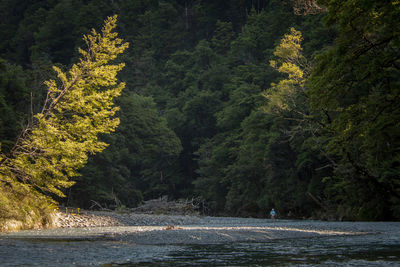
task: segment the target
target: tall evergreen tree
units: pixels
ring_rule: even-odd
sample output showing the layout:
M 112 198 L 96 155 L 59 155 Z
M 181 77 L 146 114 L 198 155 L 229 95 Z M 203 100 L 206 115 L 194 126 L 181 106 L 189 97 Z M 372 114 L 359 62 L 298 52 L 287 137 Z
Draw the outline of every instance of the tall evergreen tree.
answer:
M 45 81 L 48 88 L 47 97 L 41 112 L 35 115 L 33 120 L 23 132 L 10 152 L 6 154 L 0 154 L 0 188 L 1 192 L 0 215 L 3 222 L 2 226 L 7 228 L 5 221 L 12 219 L 26 222 L 19 227 L 32 227 L 36 225 L 49 223 L 49 215 L 55 207 L 50 194 L 63 196 L 61 189 L 73 185 L 69 178 L 77 175 L 77 170 L 85 165 L 89 154 L 93 154 L 103 150 L 108 145 L 98 139 L 99 133 L 108 133 L 114 130 L 119 123 L 119 119 L 113 117 L 118 108 L 113 106 L 113 99 L 120 94 L 125 85 L 117 83 L 116 74 L 123 68 L 124 64 L 113 65 L 109 63 L 128 47 L 112 30 L 116 27 L 116 16 L 107 19 L 101 33 L 94 31 L 84 38 L 88 48 L 80 51 L 82 57 L 79 63 L 73 65 L 68 73 L 64 73 L 59 68 L 53 67 L 58 76 L 58 81 L 53 80 Z

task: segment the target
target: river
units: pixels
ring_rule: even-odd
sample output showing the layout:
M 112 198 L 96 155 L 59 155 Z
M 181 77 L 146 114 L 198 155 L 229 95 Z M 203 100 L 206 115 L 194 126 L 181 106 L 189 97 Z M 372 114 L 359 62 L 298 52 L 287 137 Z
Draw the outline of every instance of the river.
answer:
M 183 226 L 171 231 L 167 231 L 161 227 L 120 227 L 88 229 L 53 229 L 38 231 L 23 231 L 0 235 L 0 266 L 187 266 L 191 265 L 206 266 L 265 266 L 269 265 L 304 266 L 400 266 L 400 223 L 350 223 L 307 221 L 284 221 L 262 226 L 259 221 L 246 221 L 242 223 L 229 221 L 230 229 L 226 228 L 227 222 L 211 225 Z M 211 231 L 212 236 L 220 236 L 213 240 L 209 235 Z M 335 232 L 321 232 L 332 228 Z M 258 236 L 265 237 L 253 239 Z

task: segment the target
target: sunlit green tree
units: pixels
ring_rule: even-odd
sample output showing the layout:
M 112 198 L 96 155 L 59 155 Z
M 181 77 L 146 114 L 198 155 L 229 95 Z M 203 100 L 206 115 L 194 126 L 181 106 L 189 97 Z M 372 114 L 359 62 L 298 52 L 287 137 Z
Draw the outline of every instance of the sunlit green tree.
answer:
M 48 90 L 46 99 L 41 112 L 35 115 L 32 121 L 21 134 L 16 143 L 9 153 L 0 155 L 0 218 L 5 219 L 15 219 L 25 221 L 27 227 L 31 227 L 35 224 L 46 223 L 39 221 L 50 213 L 56 203 L 51 199 L 52 194 L 63 196 L 62 189 L 70 186 L 74 183 L 68 178 L 78 175 L 77 170 L 85 165 L 89 155 L 102 151 L 108 145 L 98 139 L 99 134 L 113 132 L 119 123 L 119 119 L 113 117 L 118 108 L 113 105 L 113 99 L 119 95 L 126 84 L 117 82 L 116 74 L 123 68 L 124 64 L 112 64 L 113 60 L 129 46 L 112 31 L 116 26 L 116 16 L 107 19 L 101 33 L 92 30 L 91 35 L 83 36 L 87 46 L 87 50 L 79 50 L 81 57 L 78 63 L 73 65 L 67 73 L 54 66 L 58 80 L 50 80 L 45 82 Z

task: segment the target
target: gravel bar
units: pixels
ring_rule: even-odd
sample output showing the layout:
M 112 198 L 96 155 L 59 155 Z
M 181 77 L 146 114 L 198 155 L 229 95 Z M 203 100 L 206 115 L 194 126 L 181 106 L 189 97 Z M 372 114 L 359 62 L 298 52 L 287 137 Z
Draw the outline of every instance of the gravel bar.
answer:
M 55 241 L 75 241 L 79 240 L 86 241 L 106 240 L 127 241 L 145 245 L 182 244 L 219 244 L 235 242 L 266 242 L 279 239 L 310 238 L 333 236 L 376 234 L 382 235 L 382 238 L 400 238 L 400 222 L 333 222 L 302 220 L 298 221 L 292 220 L 279 220 L 224 217 L 211 217 L 172 215 L 126 214 L 102 213 L 79 215 L 87 218 L 85 222 L 81 222 L 79 227 L 73 227 L 66 225 L 67 217 L 65 213 L 58 228 L 42 230 L 30 230 L 0 234 L 0 238 L 27 239 Z

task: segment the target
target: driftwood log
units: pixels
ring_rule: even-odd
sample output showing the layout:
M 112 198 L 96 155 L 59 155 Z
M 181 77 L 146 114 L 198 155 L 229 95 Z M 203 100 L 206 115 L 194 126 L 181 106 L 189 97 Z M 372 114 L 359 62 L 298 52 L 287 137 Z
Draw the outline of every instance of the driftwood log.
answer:
M 139 213 L 152 214 L 160 214 L 181 215 L 192 215 L 197 214 L 204 213 L 204 202 L 197 198 L 176 200 L 170 202 L 167 197 L 159 197 L 161 198 L 146 201 L 140 206 L 136 208 L 131 209 L 131 211 Z

